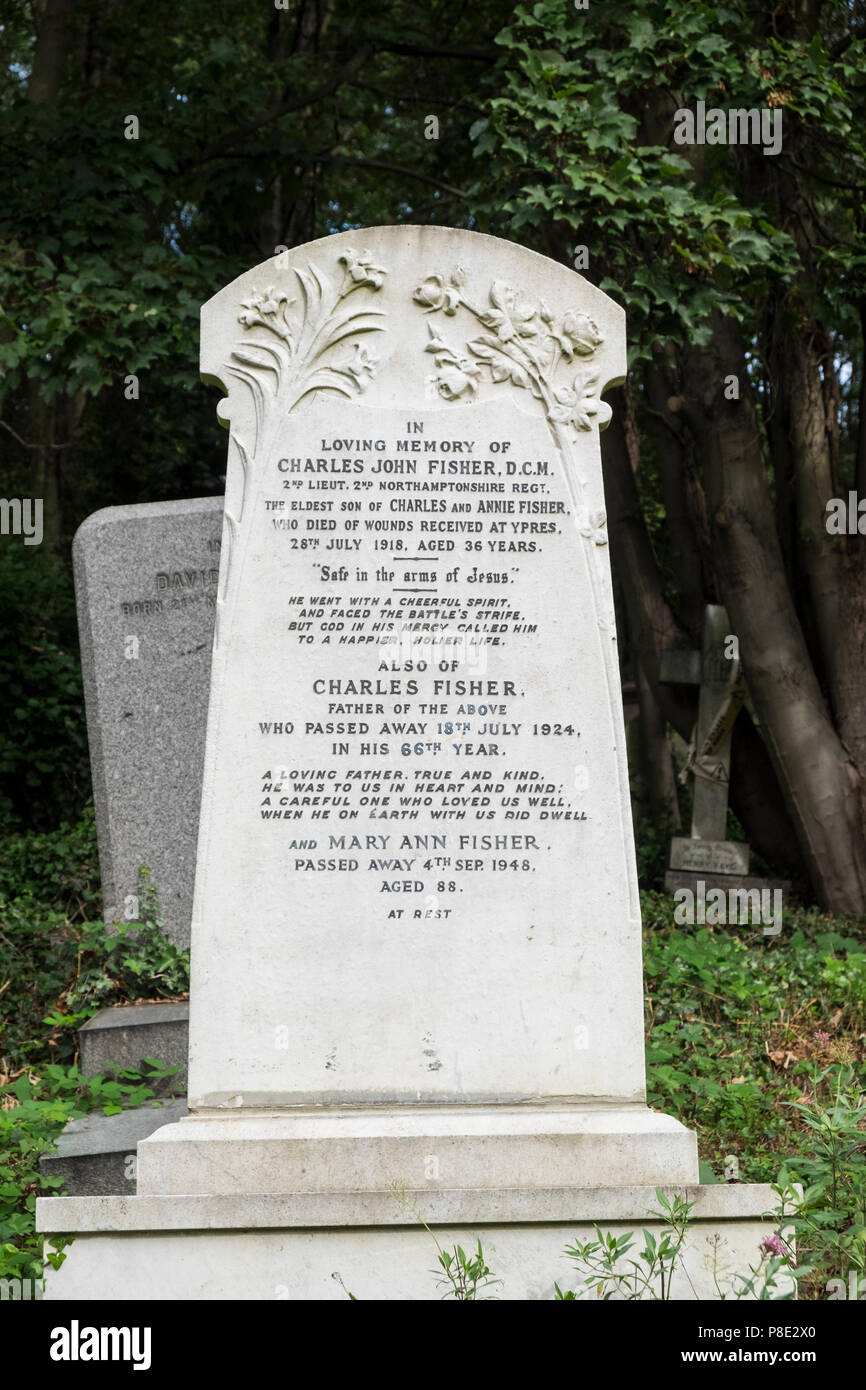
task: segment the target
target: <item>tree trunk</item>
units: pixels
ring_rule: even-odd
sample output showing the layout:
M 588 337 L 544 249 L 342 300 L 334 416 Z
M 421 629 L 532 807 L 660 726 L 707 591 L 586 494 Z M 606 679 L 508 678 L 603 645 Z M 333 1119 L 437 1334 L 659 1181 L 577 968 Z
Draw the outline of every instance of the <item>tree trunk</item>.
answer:
M 855 486 L 859 497 L 866 497 L 866 299 L 859 302 L 859 311 L 862 345 L 860 385 L 858 399 L 858 429 L 855 468 Z
M 31 380 L 28 385 L 30 428 L 35 446 L 30 451 L 31 493 L 33 498 L 43 500 L 43 544 L 54 550 L 59 550 L 61 545 L 60 459 L 63 453 L 55 447 L 56 403 L 46 404 L 39 395 L 37 381 Z
M 661 711 L 653 689 L 639 660 L 636 663 L 636 680 L 640 710 L 638 729 L 641 773 L 648 796 L 651 813 L 656 824 L 677 831 L 681 828 L 681 822 L 671 744 L 667 729 L 667 723 Z
M 683 411 L 703 459 L 715 563 L 720 591 L 738 637 L 748 685 L 815 891 L 828 911 L 857 915 L 866 912 L 866 848 L 860 806 L 860 778 L 831 721 L 813 669 L 784 572 L 756 416 L 748 387 L 743 344 L 734 321 L 716 312 L 712 319 L 713 335 L 707 347 L 692 347 L 684 358 L 685 403 Z M 729 375 L 738 376 L 741 394 L 738 400 L 726 400 L 722 386 Z
M 694 473 L 685 432 L 668 405 L 668 399 L 675 394 L 659 365 L 651 364 L 646 371 L 647 397 L 653 416 L 662 495 L 671 544 L 671 550 L 678 595 L 678 611 L 695 644 L 700 645 L 706 594 L 699 537 L 706 531 L 706 517 L 702 515 L 699 497 L 694 485 Z
M 36 34 L 33 64 L 26 93 L 31 102 L 55 105 L 61 84 L 70 43 L 75 10 L 75 0 L 33 0 L 33 6 Z
M 608 393 L 613 412 L 611 423 L 601 435 L 606 506 L 612 558 L 622 590 L 636 657 L 650 682 L 665 718 L 681 732 L 691 729 L 695 715 L 695 698 L 659 681 L 659 665 L 663 650 L 689 645 L 689 634 L 679 625 L 664 598 L 661 578 L 646 527 L 630 461 L 624 425 L 626 405 L 622 389 Z
M 676 686 L 658 681 L 660 657 L 665 650 L 692 645 L 694 640 L 679 623 L 664 600 L 662 582 L 645 524 L 623 433 L 621 392 L 610 392 L 613 419 L 602 435 L 606 503 L 613 564 L 626 608 L 636 664 L 651 685 L 658 707 L 666 719 L 683 738 L 689 740 L 696 720 L 697 697 Z M 798 849 L 795 831 L 765 746 L 746 711 L 741 712 L 732 742 L 731 803 L 745 829 L 749 842 L 774 869 L 796 879 L 804 876 L 804 865 Z
M 34 0 L 34 14 L 36 33 L 33 62 L 27 90 L 28 101 L 56 106 L 72 39 L 76 0 Z M 59 545 L 62 531 L 61 520 L 60 469 L 61 451 L 55 448 L 56 404 L 47 405 L 39 395 L 37 381 L 29 382 L 30 433 L 35 445 L 30 462 L 33 496 L 43 501 L 43 542 L 56 549 Z

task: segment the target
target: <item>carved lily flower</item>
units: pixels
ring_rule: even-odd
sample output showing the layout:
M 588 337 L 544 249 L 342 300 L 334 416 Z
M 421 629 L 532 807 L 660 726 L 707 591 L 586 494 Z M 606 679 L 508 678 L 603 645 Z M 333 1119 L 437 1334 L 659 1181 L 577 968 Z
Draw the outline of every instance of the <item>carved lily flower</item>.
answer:
M 261 315 L 263 297 L 254 286 L 250 298 L 242 302 L 243 312 L 238 315 L 238 319 L 244 326 L 249 327 L 262 322 Z
M 277 294 L 271 286 L 265 292 L 265 296 L 262 300 L 260 306 L 261 313 L 268 315 L 273 315 L 277 313 L 281 302 L 285 301 L 288 297 L 283 293 Z
M 560 334 L 555 335 L 567 360 L 574 354 L 585 356 L 590 356 L 603 341 L 596 324 L 586 314 L 569 311 L 563 316 Z
M 250 297 L 241 303 L 244 312 L 239 315 L 239 321 L 247 326 L 251 326 L 255 323 L 263 323 L 262 315 L 273 316 L 278 312 L 281 303 L 288 302 L 287 293 L 275 291 L 274 287 L 268 287 L 263 293 L 253 286 Z
M 355 355 L 352 361 L 346 365 L 345 370 L 355 381 L 359 388 L 363 387 L 363 381 L 364 375 L 371 380 L 374 375 L 379 359 L 375 352 L 357 343 L 354 346 Z
M 452 284 L 446 285 L 442 276 L 437 274 L 428 275 L 422 283 L 414 291 L 413 300 L 424 307 L 429 313 L 443 308 L 447 316 L 453 316 L 460 303 L 458 272 L 452 278 Z
M 386 270 L 372 265 L 372 254 L 368 251 L 359 253 L 351 248 L 347 248 L 346 252 L 339 257 L 339 262 L 345 264 L 348 273 L 353 283 L 351 288 L 362 285 L 368 285 L 374 289 L 379 290 L 384 282 Z

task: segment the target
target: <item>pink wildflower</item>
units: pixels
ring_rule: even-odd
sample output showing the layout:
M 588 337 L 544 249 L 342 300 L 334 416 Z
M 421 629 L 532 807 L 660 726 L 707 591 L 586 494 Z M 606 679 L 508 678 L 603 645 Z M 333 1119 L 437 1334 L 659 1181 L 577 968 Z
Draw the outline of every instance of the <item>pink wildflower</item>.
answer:
M 770 1254 L 781 1257 L 788 1254 L 788 1248 L 778 1233 L 763 1239 L 760 1244 L 761 1249 Z

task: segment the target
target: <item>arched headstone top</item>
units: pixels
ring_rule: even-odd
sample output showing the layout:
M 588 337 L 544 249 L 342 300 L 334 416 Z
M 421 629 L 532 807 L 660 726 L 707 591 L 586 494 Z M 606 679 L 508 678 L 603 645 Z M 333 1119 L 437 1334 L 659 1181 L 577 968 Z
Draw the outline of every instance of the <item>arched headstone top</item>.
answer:
M 442 404 L 498 401 L 503 383 L 512 389 L 519 407 L 540 410 L 552 424 L 585 431 L 610 419 L 602 394 L 625 377 L 625 311 L 578 273 L 520 245 L 472 231 L 432 226 L 382 226 L 332 235 L 278 254 L 237 278 L 208 301 L 202 309 L 201 375 L 229 392 L 221 417 L 228 422 L 245 385 L 254 393 L 258 382 L 269 404 L 287 414 L 311 394 L 330 394 L 375 405 L 402 407 L 408 396 Z

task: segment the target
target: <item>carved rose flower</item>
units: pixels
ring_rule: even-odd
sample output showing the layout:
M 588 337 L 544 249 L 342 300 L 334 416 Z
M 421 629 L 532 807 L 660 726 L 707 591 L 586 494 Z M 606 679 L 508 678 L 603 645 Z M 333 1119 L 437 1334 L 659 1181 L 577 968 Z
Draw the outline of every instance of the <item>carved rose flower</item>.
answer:
M 446 315 L 453 316 L 460 302 L 459 288 L 456 284 L 446 285 L 442 276 L 437 274 L 430 274 L 415 290 L 413 296 L 414 301 L 426 308 L 429 313 L 443 308 Z M 457 279 L 456 275 L 452 277 L 452 283 Z
M 574 353 L 583 356 L 591 355 L 603 341 L 596 324 L 587 314 L 568 311 L 563 317 L 558 341 L 567 359 Z
M 367 285 L 377 290 L 382 286 L 386 273 L 384 269 L 372 265 L 372 254 L 367 251 L 359 253 L 351 248 L 347 248 L 346 252 L 339 257 L 339 262 L 345 265 L 353 284 L 351 288 L 361 285 Z
M 439 367 L 434 383 L 439 395 L 450 401 L 456 400 L 466 393 L 474 395 L 477 389 L 476 379 L 480 374 L 480 369 L 467 359 L 461 357 L 458 364 L 445 364 Z

